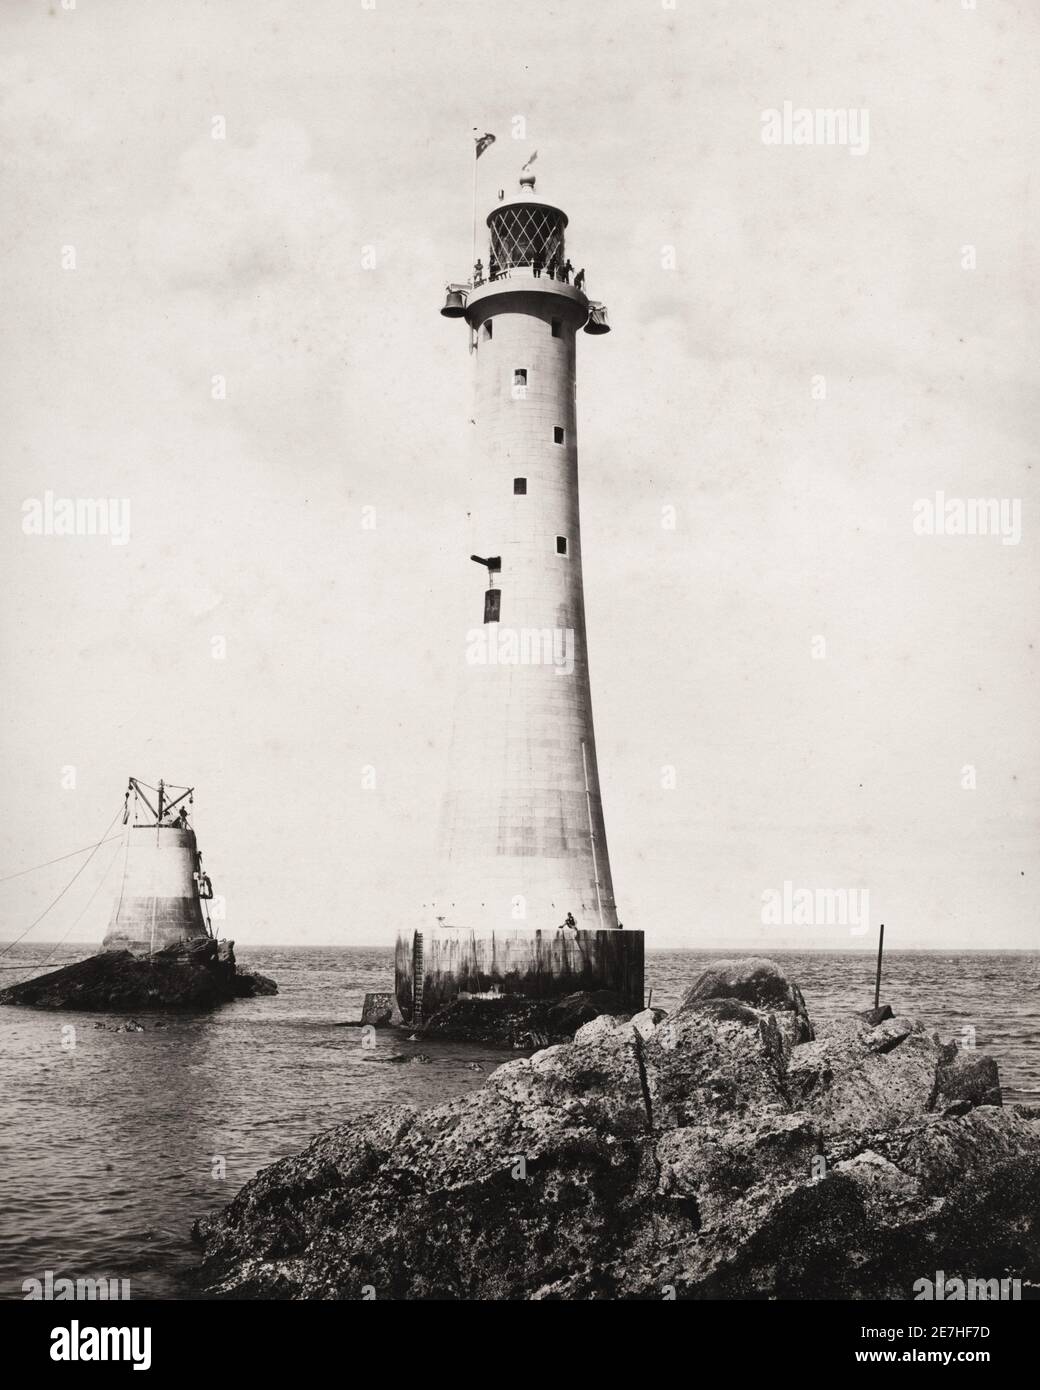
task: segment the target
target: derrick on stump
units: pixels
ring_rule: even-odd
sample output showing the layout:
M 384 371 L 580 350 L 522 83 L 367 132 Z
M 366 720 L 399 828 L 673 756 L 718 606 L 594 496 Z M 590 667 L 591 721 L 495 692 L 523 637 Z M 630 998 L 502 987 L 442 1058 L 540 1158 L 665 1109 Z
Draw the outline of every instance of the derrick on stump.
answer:
M 127 793 L 127 829 L 122 878 L 107 931 L 102 944 L 102 951 L 128 950 L 136 954 L 152 953 L 171 945 L 213 936 L 202 905 L 212 894 L 211 884 L 202 867 L 195 833 L 187 821 L 193 788 L 168 788 L 163 781 L 154 789 L 131 777 Z M 135 801 L 132 810 L 128 802 L 132 793 Z M 171 800 L 169 790 L 181 793 Z

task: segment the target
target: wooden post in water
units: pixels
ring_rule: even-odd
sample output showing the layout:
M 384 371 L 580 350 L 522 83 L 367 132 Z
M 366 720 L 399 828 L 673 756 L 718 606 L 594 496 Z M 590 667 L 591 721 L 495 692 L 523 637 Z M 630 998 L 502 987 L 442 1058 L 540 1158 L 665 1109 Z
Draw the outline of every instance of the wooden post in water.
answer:
M 876 1011 L 879 1007 L 882 967 L 882 961 L 884 937 L 884 924 L 880 924 L 876 977 L 874 1004 L 874 1008 Z

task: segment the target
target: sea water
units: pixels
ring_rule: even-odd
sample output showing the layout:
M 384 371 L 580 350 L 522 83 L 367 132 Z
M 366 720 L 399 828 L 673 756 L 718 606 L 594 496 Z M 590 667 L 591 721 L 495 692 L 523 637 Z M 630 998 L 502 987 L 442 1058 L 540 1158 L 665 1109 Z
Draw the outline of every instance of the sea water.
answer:
M 238 951 L 241 966 L 272 976 L 279 984 L 278 996 L 237 1001 L 204 1015 L 141 1015 L 144 1033 L 115 1033 L 94 1024 L 122 1022 L 119 1016 L 0 1007 L 0 1298 L 23 1299 L 25 1281 L 52 1278 L 129 1280 L 131 1298 L 190 1297 L 185 1275 L 198 1257 L 189 1237 L 193 1220 L 222 1208 L 259 1169 L 302 1148 L 315 1133 L 387 1102 L 428 1106 L 477 1088 L 510 1054 L 471 1044 L 408 1041 L 401 1032 L 378 1032 L 371 1047 L 363 1047 L 360 1029 L 337 1026 L 359 1018 L 364 993 L 389 988 L 394 964 L 389 948 L 272 948 Z M 1040 1102 L 1040 953 L 904 953 L 886 952 L 883 999 L 923 1020 L 945 1038 L 968 1038 L 998 1059 L 1006 1101 Z M 869 951 L 771 954 L 803 989 L 812 1018 L 822 1020 L 872 1005 L 874 960 Z M 726 952 L 650 951 L 645 981 L 655 1004 L 673 1008 L 689 982 Z M 17 947 L 3 961 L 0 985 L 19 979 L 50 950 L 45 944 L 27 952 Z M 58 964 L 90 954 L 82 946 L 65 948 L 54 957 Z M 389 1060 L 420 1053 L 430 1055 L 429 1063 Z

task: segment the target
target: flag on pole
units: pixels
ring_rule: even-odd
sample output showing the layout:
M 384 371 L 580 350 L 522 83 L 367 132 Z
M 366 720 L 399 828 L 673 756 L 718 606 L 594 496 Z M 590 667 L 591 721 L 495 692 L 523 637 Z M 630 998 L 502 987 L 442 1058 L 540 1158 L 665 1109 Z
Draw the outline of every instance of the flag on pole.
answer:
M 482 154 L 490 145 L 494 143 L 496 138 L 494 134 L 489 133 L 485 133 L 481 136 L 475 137 L 475 158 L 479 159 Z
M 537 149 L 535 150 L 523 166 L 521 172 L 527 172 L 536 160 L 538 155 Z

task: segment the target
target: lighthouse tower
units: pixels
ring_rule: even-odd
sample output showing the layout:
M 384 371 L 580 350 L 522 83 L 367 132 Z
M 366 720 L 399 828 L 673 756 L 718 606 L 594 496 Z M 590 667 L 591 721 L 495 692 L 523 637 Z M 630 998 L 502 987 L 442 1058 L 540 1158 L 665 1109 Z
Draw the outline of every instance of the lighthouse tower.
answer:
M 502 199 L 486 217 L 489 240 L 469 282 L 449 285 L 443 315 L 465 321 L 474 394 L 471 416 L 471 463 L 465 504 L 471 527 L 471 554 L 458 557 L 470 570 L 471 585 L 458 626 L 459 683 L 440 842 L 441 889 L 415 935 L 398 937 L 397 994 L 404 1017 L 421 1018 L 460 993 L 564 994 L 582 988 L 613 988 L 636 1006 L 642 1005 L 642 934 L 619 928 L 599 784 L 585 624 L 578 481 L 576 351 L 579 333 L 596 336 L 608 333 L 606 308 L 586 293 L 584 272 L 573 267 L 566 242 L 567 214 L 538 195 L 533 174 L 523 174 L 517 195 Z

